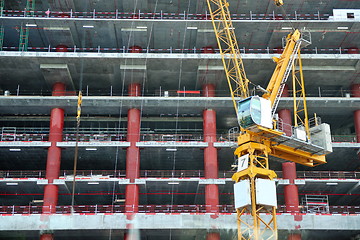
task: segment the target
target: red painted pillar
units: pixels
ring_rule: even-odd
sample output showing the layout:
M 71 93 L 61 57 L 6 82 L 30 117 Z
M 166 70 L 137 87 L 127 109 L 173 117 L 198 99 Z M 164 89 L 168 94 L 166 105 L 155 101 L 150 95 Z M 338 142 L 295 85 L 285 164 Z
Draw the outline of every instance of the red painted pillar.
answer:
M 140 138 L 140 109 L 133 108 L 128 110 L 127 136 L 127 141 L 130 142 L 130 147 L 127 148 L 126 155 L 126 178 L 130 179 L 130 183 L 134 183 L 136 179 L 140 177 L 140 151 L 138 147 L 136 147 L 136 142 L 139 142 Z M 135 184 L 127 184 L 125 192 L 125 212 L 138 212 L 139 194 L 139 186 Z M 137 83 L 131 83 L 128 87 L 129 96 L 141 96 L 141 85 Z
M 204 150 L 204 171 L 206 179 L 218 179 L 218 163 L 217 150 L 214 146 L 214 142 L 216 142 L 216 112 L 211 109 L 205 109 L 203 112 L 203 120 L 204 142 L 208 142 L 208 146 Z M 218 185 L 214 184 L 208 184 L 205 188 L 205 203 L 207 206 L 206 208 L 207 212 L 213 212 L 217 213 L 218 209 L 217 205 L 219 205 L 219 196 Z M 203 96 L 210 97 L 215 97 L 215 86 L 211 84 L 207 84 L 203 86 Z
M 204 84 L 203 87 L 202 91 L 203 95 L 203 97 L 215 97 L 215 85 L 213 84 Z
M 296 180 L 296 166 L 294 162 L 286 162 L 282 164 L 283 172 L 283 178 L 285 179 L 289 179 L 290 184 L 284 186 L 284 192 L 286 211 L 290 213 L 298 213 L 299 211 L 299 203 L 298 188 L 294 183 L 295 178 Z M 287 239 L 290 240 L 301 240 L 301 234 L 299 233 L 290 233 Z M 302 220 L 302 217 L 298 215 L 295 215 L 294 218 L 295 221 L 299 221 Z
M 48 181 L 48 185 L 45 186 L 44 190 L 44 194 L 43 213 L 55 213 L 56 209 L 55 208 L 58 202 L 58 186 L 53 184 L 53 180 L 59 178 L 60 171 L 61 155 L 61 148 L 56 146 L 56 142 L 61 142 L 64 123 L 64 110 L 60 108 L 55 108 L 51 110 L 50 121 L 49 142 L 51 142 L 51 146 L 49 147 L 47 156 L 46 173 L 46 178 Z M 65 95 L 65 84 L 58 82 L 54 84 L 53 89 L 52 96 L 61 96 Z
M 292 120 L 291 111 L 288 109 L 282 109 L 278 111 L 279 118 L 281 119 L 281 123 L 280 123 L 282 127 L 281 130 L 288 136 L 292 136 Z
M 291 233 L 293 234 L 289 234 L 287 240 L 301 240 L 301 234 L 297 233 Z
M 212 233 L 208 233 L 206 237 L 206 240 L 220 240 L 220 233 L 216 232 L 210 232 Z
M 280 122 L 282 130 L 287 136 L 291 136 L 292 134 L 292 115 L 290 110 L 288 109 L 282 109 L 278 111 L 279 118 L 281 119 L 281 122 Z M 288 86 L 289 85 L 285 85 L 282 95 L 282 97 L 289 97 Z
M 40 240 L 53 240 L 54 238 L 53 239 L 53 234 L 43 234 L 40 236 Z
M 43 208 L 42 209 L 43 213 L 52 214 L 56 212 L 56 207 L 58 203 L 58 186 L 53 184 L 54 179 L 58 179 L 60 174 L 61 154 L 61 148 L 56 146 L 56 143 L 62 141 L 62 135 L 64 123 L 64 110 L 60 108 L 55 108 L 51 109 L 50 122 L 49 141 L 51 145 L 48 150 L 47 158 L 46 171 L 46 179 L 48 180 L 48 184 L 44 188 Z M 52 96 L 65 96 L 65 84 L 58 82 L 53 85 Z M 53 234 L 49 233 L 45 233 L 40 236 L 40 240 L 53 240 Z
M 354 123 L 356 136 L 357 142 L 360 142 L 360 109 L 355 111 L 354 112 Z M 360 84 L 353 84 L 351 88 L 351 92 L 353 97 L 360 97 Z
M 284 189 L 284 195 L 285 199 L 286 211 L 289 212 L 294 213 L 299 211 L 299 205 L 298 188 L 294 183 L 295 178 L 296 180 L 296 166 L 294 162 L 286 162 L 282 164 L 283 174 L 283 178 L 285 179 L 289 179 L 290 184 L 285 186 Z

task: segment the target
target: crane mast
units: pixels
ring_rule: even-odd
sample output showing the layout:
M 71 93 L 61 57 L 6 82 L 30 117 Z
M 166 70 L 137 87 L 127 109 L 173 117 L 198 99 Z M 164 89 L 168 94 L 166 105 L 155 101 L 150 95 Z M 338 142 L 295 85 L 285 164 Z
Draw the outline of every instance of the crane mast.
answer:
M 275 179 L 276 173 L 269 168 L 269 156 L 302 164 L 306 166 L 314 166 L 325 163 L 325 155 L 331 152 L 330 127 L 326 124 L 315 126 L 313 131 L 307 126 L 298 126 L 297 133 L 305 132 L 304 127 L 309 131 L 305 138 L 297 136 L 302 135 L 287 136 L 278 128 L 273 119 L 282 91 L 291 71 L 295 71 L 296 56 L 300 54 L 300 47 L 311 42 L 303 38 L 303 33 L 298 30 L 294 31 L 287 36 L 285 49 L 279 58 L 275 57 L 273 59 L 276 64 L 275 69 L 266 89 L 261 88 L 265 93 L 261 96 L 250 96 L 247 78 L 230 15 L 229 4 L 226 0 L 207 0 L 208 7 L 222 60 L 233 103 L 241 131 L 237 139 L 237 147 L 234 153 L 238 159 L 237 172 L 231 177 L 235 181 L 234 188 L 235 207 L 237 212 L 238 232 L 238 239 L 244 240 L 249 239 L 257 240 L 264 239 L 277 239 L 276 207 L 277 207 Z M 301 91 L 304 109 L 306 107 L 304 85 L 301 73 Z M 277 6 L 283 5 L 283 0 L 273 0 Z M 294 106 L 300 106 L 295 103 L 295 88 L 294 90 Z M 299 113 L 298 109 L 294 109 L 295 114 Z M 307 112 L 305 111 L 305 117 L 307 120 Z M 293 79 L 297 78 L 293 73 Z M 305 125 L 309 124 L 306 120 Z

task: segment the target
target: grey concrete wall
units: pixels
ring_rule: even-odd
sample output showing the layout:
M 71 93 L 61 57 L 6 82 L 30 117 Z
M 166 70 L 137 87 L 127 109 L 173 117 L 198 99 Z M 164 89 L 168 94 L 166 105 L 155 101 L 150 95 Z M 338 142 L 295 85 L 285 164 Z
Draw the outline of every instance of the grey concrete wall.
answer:
M 117 229 L 126 229 L 127 224 L 132 224 L 134 228 L 143 229 L 236 229 L 236 214 L 228 215 L 222 215 L 204 214 L 198 215 L 184 214 L 174 215 L 158 214 L 154 215 L 144 214 L 136 214 L 132 220 L 127 220 L 126 214 L 113 214 L 107 215 L 103 214 L 93 215 L 64 214 L 48 215 L 40 215 L 35 214 L 31 215 L 6 215 L 0 216 L 0 231 L 46 230 L 71 230 L 90 229 L 94 230 Z M 293 215 L 282 214 L 277 216 L 278 230 L 358 230 L 360 225 L 360 215 L 303 215 L 301 221 L 295 221 Z

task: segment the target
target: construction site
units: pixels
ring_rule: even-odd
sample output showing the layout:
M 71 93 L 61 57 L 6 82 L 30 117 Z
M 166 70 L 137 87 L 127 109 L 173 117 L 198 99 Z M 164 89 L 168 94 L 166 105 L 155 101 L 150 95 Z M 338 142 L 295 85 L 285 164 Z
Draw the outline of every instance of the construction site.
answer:
M 355 0 L 252 0 L 112 0 L 0 0 L 0 239 L 13 240 L 223 240 L 360 240 L 360 2 Z

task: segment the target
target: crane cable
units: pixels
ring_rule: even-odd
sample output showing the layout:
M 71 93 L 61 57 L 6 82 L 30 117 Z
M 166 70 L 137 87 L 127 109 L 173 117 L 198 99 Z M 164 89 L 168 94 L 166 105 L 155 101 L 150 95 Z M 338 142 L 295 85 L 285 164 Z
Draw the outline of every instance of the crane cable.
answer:
M 284 5 L 279 5 L 281 6 L 277 6 L 279 7 L 281 11 L 284 16 L 284 19 L 289 21 L 290 24 L 293 31 L 296 29 L 293 24 L 292 20 L 291 19 L 287 17 L 287 14 L 283 6 Z M 296 19 L 296 16 L 295 17 Z
M 82 95 L 82 90 L 80 89 L 79 91 L 77 105 L 77 111 L 76 122 L 77 120 L 76 129 L 76 135 L 75 148 L 74 159 L 73 176 L 72 189 L 71 208 L 72 214 L 74 211 L 75 191 L 75 180 L 77 168 L 78 152 L 79 134 L 80 121 L 81 113 Z

